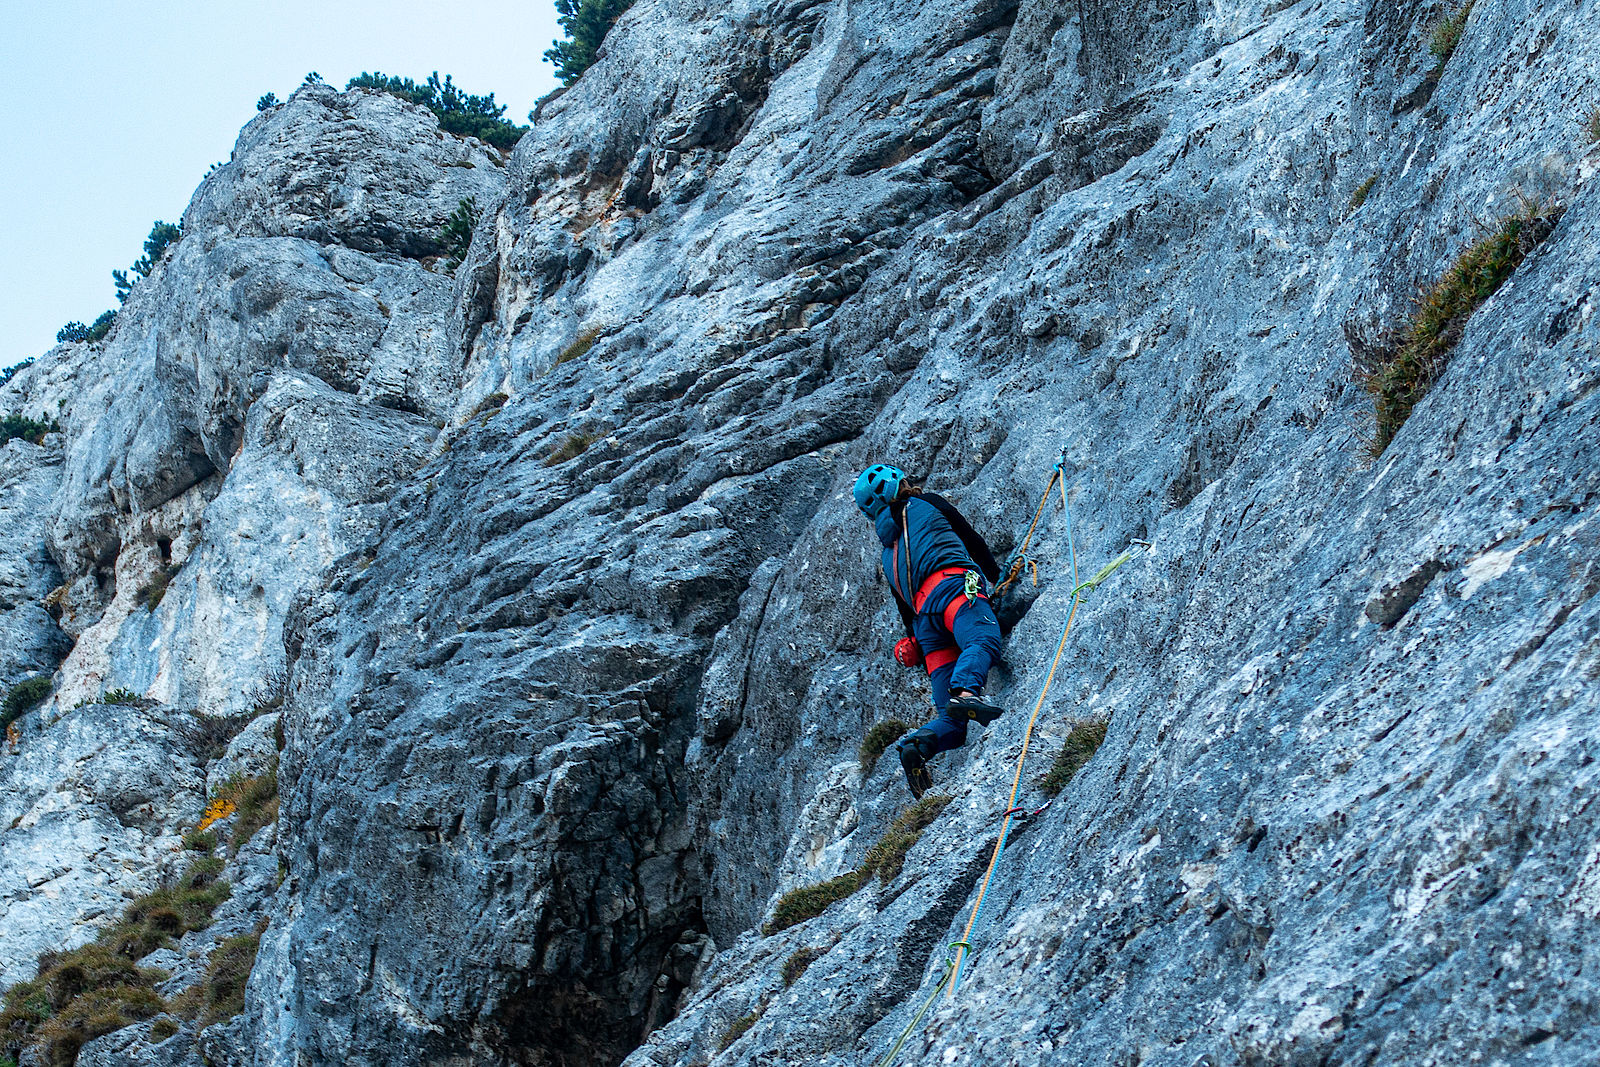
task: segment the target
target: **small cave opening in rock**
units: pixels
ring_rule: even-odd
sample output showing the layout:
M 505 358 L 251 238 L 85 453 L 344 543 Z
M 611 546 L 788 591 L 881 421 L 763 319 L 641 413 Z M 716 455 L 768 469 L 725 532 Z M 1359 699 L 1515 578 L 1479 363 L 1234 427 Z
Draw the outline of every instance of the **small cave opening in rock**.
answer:
M 552 976 L 529 974 L 525 986 L 506 997 L 485 1031 L 487 1042 L 508 1063 L 541 1067 L 615 1067 L 644 1042 L 650 1033 L 674 1019 L 685 994 L 703 969 L 711 944 L 698 898 L 691 905 L 651 932 L 636 952 L 603 973 Z

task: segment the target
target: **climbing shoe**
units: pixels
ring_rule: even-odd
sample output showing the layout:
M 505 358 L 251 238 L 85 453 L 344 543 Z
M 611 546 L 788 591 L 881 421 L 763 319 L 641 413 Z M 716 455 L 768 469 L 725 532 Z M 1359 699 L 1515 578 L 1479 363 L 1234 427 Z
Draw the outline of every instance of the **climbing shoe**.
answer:
M 905 772 L 909 790 L 915 799 L 920 799 L 928 789 L 932 788 L 932 779 L 926 768 L 926 758 L 918 741 L 918 734 L 929 733 L 925 730 L 919 730 L 901 740 L 897 746 L 900 761 Z
M 978 694 L 969 692 L 951 696 L 948 707 L 959 716 L 962 715 L 986 727 L 1003 713 L 1003 709 L 987 702 Z

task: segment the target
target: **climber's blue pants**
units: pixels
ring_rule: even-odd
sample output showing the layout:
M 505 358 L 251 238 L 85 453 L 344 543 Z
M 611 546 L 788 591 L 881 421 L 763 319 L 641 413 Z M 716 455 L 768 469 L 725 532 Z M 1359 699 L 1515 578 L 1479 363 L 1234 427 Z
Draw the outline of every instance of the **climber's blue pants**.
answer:
M 935 753 L 960 747 L 965 741 L 968 720 L 963 716 L 958 718 L 947 710 L 951 689 L 981 690 L 993 665 L 1001 655 L 1002 639 L 998 622 L 987 600 L 980 598 L 967 603 L 961 593 L 962 579 L 956 578 L 937 587 L 916 619 L 914 634 L 925 656 L 954 648 L 960 653 L 954 661 L 943 663 L 930 672 L 933 705 L 938 713 L 926 726 L 936 737 Z M 945 623 L 948 616 L 953 624 L 947 629 Z M 956 609 L 951 617 L 949 609 L 953 604 Z

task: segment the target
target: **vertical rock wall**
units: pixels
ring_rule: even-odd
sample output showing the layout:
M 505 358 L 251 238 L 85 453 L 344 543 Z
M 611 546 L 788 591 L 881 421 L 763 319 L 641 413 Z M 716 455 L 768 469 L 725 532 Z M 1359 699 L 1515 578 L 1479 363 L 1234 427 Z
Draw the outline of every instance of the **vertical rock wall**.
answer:
M 906 1049 L 905 1063 L 1582 1063 L 1595 1016 L 1587 941 L 1598 839 L 1589 807 L 1594 682 L 1595 150 L 1579 127 L 1600 96 L 1595 6 L 1477 0 L 1448 63 L 1428 54 L 1442 5 L 1333 2 L 1148 5 L 804 0 L 779 6 L 640 0 L 609 34 L 601 62 L 551 104 L 508 160 L 439 133 L 427 114 L 376 94 L 308 87 L 246 127 L 233 160 L 199 189 L 177 248 L 139 289 L 106 345 L 59 348 L 0 395 L 63 411 L 64 440 L 7 450 L 27 494 L 49 493 L 50 563 L 17 537 L 18 589 L 60 580 L 60 625 L 75 641 L 44 724 L 113 683 L 212 711 L 247 707 L 260 679 L 288 670 L 280 852 L 286 876 L 231 1046 L 265 1063 L 857 1063 L 879 1055 L 910 1020 L 959 935 L 1073 588 L 1062 516 L 1052 508 L 1033 547 L 1040 573 L 990 690 L 1013 711 L 934 766 L 949 803 L 899 873 L 772 937 L 759 932 L 780 894 L 854 867 L 906 803 L 892 757 L 862 769 L 856 746 L 874 721 L 923 716 L 926 687 L 887 658 L 897 624 L 847 488 L 862 464 L 891 458 L 958 504 L 1002 552 L 1013 546 L 1054 463 L 1063 462 L 1085 572 L 1136 540 L 1153 543 L 1085 603 L 1034 733 L 1023 802 L 1076 720 L 1107 721 L 1105 746 L 1003 856 L 960 999 L 937 1008 Z M 1446 375 L 1377 462 L 1363 448 L 1367 399 L 1349 373 L 1487 223 L 1526 199 L 1566 209 L 1552 234 L 1468 323 Z M 468 194 L 484 209 L 468 257 L 452 277 L 431 261 L 438 222 Z M 152 612 L 147 582 L 164 567 L 171 583 Z M 791 985 L 783 971 L 802 949 L 815 959 Z

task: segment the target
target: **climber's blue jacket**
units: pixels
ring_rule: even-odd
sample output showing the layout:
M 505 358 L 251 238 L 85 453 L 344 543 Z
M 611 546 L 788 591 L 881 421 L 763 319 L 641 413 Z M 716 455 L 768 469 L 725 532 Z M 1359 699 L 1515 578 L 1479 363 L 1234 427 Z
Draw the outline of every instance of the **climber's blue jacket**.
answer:
M 874 526 L 883 548 L 883 565 L 909 637 L 914 630 L 916 595 L 930 576 L 949 568 L 978 569 L 991 583 L 999 579 L 999 568 L 988 546 L 949 502 L 933 493 L 921 493 L 881 511 Z M 943 605 L 923 604 L 924 608 L 942 609 Z

